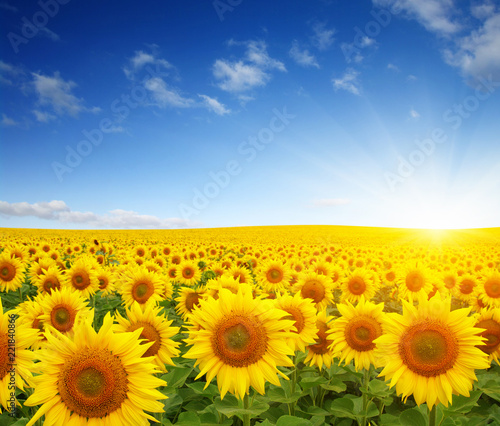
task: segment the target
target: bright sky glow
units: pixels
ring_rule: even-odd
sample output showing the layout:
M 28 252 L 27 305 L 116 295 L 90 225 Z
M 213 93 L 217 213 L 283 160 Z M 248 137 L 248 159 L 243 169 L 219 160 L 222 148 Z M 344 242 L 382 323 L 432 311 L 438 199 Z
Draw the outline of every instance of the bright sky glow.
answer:
M 311 224 L 377 226 L 443 229 L 500 226 L 500 119 L 500 6 L 494 1 L 389 0 L 284 2 L 219 0 L 140 3 L 129 1 L 86 2 L 47 0 L 39 2 L 6 0 L 0 3 L 0 227 L 88 229 L 97 228 L 165 228 Z

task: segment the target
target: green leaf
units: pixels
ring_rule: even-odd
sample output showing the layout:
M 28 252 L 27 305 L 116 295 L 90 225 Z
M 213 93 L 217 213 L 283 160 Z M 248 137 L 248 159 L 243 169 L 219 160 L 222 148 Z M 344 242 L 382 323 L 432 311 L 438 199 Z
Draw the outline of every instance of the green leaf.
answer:
M 326 416 L 330 414 L 329 412 L 319 407 L 315 406 L 309 406 L 307 409 L 307 414 L 309 414 L 315 416 Z
M 177 411 L 177 407 L 181 405 L 183 403 L 183 399 L 178 395 L 176 394 L 172 394 L 165 400 L 164 401 L 164 410 L 167 414 L 170 411 Z
M 220 394 L 219 393 L 217 386 L 213 384 L 209 384 L 205 390 L 204 388 L 206 384 L 205 382 L 195 382 L 193 383 L 186 384 L 186 386 L 192 389 L 196 394 L 205 396 L 214 397 Z
M 236 397 L 232 395 L 226 395 L 222 401 L 219 396 L 214 400 L 214 404 L 217 410 L 221 413 L 229 417 L 236 415 L 241 416 L 248 414 L 252 417 L 255 417 L 268 410 L 269 409 L 269 405 L 265 403 L 256 401 L 247 409 L 241 408 Z
M 500 385 L 497 381 L 493 380 L 489 380 L 484 386 L 480 386 L 479 389 L 483 391 L 485 394 L 494 399 L 497 401 L 500 401 Z
M 389 414 L 382 414 L 380 417 L 380 424 L 386 426 L 400 426 L 401 424 L 399 418 L 399 417 Z
M 292 403 L 298 400 L 302 395 L 300 392 L 296 392 L 292 395 L 291 396 L 287 396 L 284 389 L 276 387 L 277 388 L 270 388 L 266 394 L 269 399 L 274 402 L 285 403 Z
M 308 420 L 297 417 L 288 415 L 284 415 L 279 418 L 276 424 L 276 426 L 310 426 L 314 425 Z
M 324 389 L 330 391 L 337 392 L 335 393 L 340 393 L 345 391 L 347 386 L 344 382 L 339 379 L 332 379 L 326 384 L 321 384 L 320 386 Z
M 184 426 L 199 426 L 201 425 L 201 421 L 200 419 L 196 413 L 192 411 L 185 411 L 179 415 L 178 420 L 175 424 L 175 425 Z
M 254 424 L 257 426 L 274 426 L 274 423 L 272 423 L 267 419 L 266 419 L 262 422 L 258 422 Z
M 328 382 L 326 378 L 320 376 L 316 376 L 314 377 L 306 377 L 301 379 L 300 382 L 300 386 L 301 386 L 303 390 L 308 390 L 313 387 L 325 384 Z
M 191 367 L 187 367 L 169 366 L 174 370 L 162 376 L 161 378 L 166 381 L 169 388 L 179 388 L 183 386 L 187 378 L 191 373 L 194 369 Z
M 330 413 L 337 417 L 346 417 L 352 419 L 356 419 L 356 415 L 354 413 L 354 403 L 351 398 L 343 397 L 342 398 L 338 398 L 332 401 L 332 402 L 328 409 Z
M 399 418 L 401 426 L 426 426 L 427 424 L 426 418 L 423 415 L 417 408 L 413 408 L 404 411 L 400 414 Z
M 472 408 L 476 406 L 479 398 L 483 392 L 480 390 L 470 392 L 470 398 L 462 395 L 453 395 L 452 403 L 448 408 L 443 408 L 443 412 L 445 416 L 455 415 L 460 414 L 465 414 L 469 412 Z

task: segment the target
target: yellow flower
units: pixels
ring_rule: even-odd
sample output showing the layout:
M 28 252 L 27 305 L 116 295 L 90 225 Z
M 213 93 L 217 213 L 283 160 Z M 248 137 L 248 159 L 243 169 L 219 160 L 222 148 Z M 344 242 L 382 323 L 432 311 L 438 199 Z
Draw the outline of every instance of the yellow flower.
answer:
M 405 402 L 412 393 L 418 406 L 426 401 L 429 409 L 440 402 L 446 406 L 452 401 L 452 394 L 468 395 L 476 378 L 474 370 L 489 367 L 488 356 L 475 346 L 482 344 L 481 329 L 475 328 L 475 319 L 468 316 L 470 308 L 460 309 L 450 312 L 450 298 L 442 300 L 441 295 L 437 294 L 429 300 L 422 299 L 417 309 L 407 301 L 403 301 L 403 315 L 391 313 L 384 317 L 384 335 L 375 340 L 377 347 L 377 353 L 384 368 L 380 374 L 390 381 L 390 387 L 396 386 L 397 394 L 403 396 Z
M 81 256 L 75 260 L 70 269 L 66 273 L 68 280 L 68 285 L 82 294 L 82 296 L 88 298 L 98 291 L 99 281 L 97 277 L 97 266 L 93 258 Z
M 485 305 L 492 307 L 496 307 L 500 308 L 500 272 L 493 271 L 484 276 L 480 283 L 478 287 L 478 295 Z
M 279 261 L 268 261 L 261 265 L 257 274 L 257 279 L 259 283 L 265 291 L 274 292 L 283 292 L 287 290 L 289 286 L 289 281 L 291 277 L 289 266 Z
M 177 268 L 177 274 L 175 280 L 184 285 L 190 286 L 194 286 L 201 278 L 201 272 L 198 267 L 195 261 L 186 260 L 180 263 Z
M 333 285 L 331 281 L 328 277 L 312 272 L 307 272 L 300 275 L 298 281 L 294 286 L 295 293 L 299 293 L 304 298 L 312 299 L 317 310 L 325 308 L 333 302 L 333 298 L 332 289 Z
M 333 358 L 333 352 L 331 348 L 332 341 L 328 334 L 331 329 L 331 322 L 333 318 L 332 316 L 327 316 L 325 308 L 317 314 L 316 324 L 318 331 L 315 339 L 315 343 L 307 347 L 307 355 L 303 363 L 309 363 L 310 366 L 316 365 L 321 370 L 324 364 L 328 369 L 331 366 Z
M 180 295 L 175 300 L 177 303 L 175 308 L 177 313 L 181 315 L 184 320 L 188 318 L 195 307 L 195 306 L 199 306 L 199 301 L 203 296 L 203 292 L 194 290 L 194 289 L 186 287 L 180 287 Z
M 0 253 L 0 291 L 14 291 L 21 287 L 24 279 L 24 273 L 25 267 L 23 263 L 16 257 L 12 257 L 7 253 Z
M 484 353 L 488 354 L 490 362 L 494 360 L 499 363 L 498 359 L 500 355 L 500 308 L 494 308 L 492 309 L 483 309 L 478 317 L 476 317 L 476 322 L 475 327 L 485 330 L 480 335 L 486 339 L 483 345 L 478 346 Z
M 45 348 L 39 351 L 40 365 L 42 374 L 34 378 L 35 391 L 25 402 L 26 406 L 42 405 L 26 426 L 32 426 L 41 416 L 45 415 L 45 424 L 58 426 L 96 424 L 115 425 L 147 425 L 149 420 L 155 421 L 154 417 L 144 412 L 163 412 L 163 405 L 159 400 L 167 398 L 155 388 L 166 383 L 154 376 L 158 371 L 152 362 L 153 358 L 141 358 L 152 343 L 142 345 L 139 339 L 140 329 L 127 333 L 113 333 L 112 328 L 112 318 L 108 313 L 98 334 L 93 329 L 90 321 L 81 322 L 75 329 L 74 340 L 64 336 L 55 337 L 52 333 L 47 333 L 48 342 Z
M 132 266 L 124 272 L 121 279 L 122 283 L 120 290 L 121 293 L 126 306 L 130 306 L 135 302 L 145 306 L 148 304 L 154 305 L 158 302 L 162 300 L 162 294 L 165 289 L 165 285 L 160 275 L 154 272 L 152 272 L 141 266 Z
M 39 294 L 50 294 L 54 290 L 58 290 L 62 287 L 67 285 L 67 278 L 59 269 L 55 263 L 46 269 L 43 269 L 43 271 L 30 281 L 38 288 Z
M 376 275 L 373 271 L 362 268 L 357 268 L 350 272 L 349 272 L 340 285 L 342 292 L 341 301 L 348 301 L 352 303 L 358 302 L 363 296 L 365 300 L 371 300 L 375 294 L 378 288 L 378 284 Z
M 200 301 L 200 308 L 193 310 L 191 320 L 196 326 L 191 329 L 188 341 L 192 346 L 183 357 L 197 360 L 195 365 L 199 365 L 200 371 L 196 379 L 206 374 L 206 387 L 216 375 L 221 398 L 228 392 L 235 394 L 238 398 L 243 399 L 251 386 L 259 393 L 264 394 L 266 380 L 278 386 L 280 385 L 276 372 L 285 378 L 287 377 L 275 367 L 293 365 L 289 357 L 293 352 L 285 340 L 288 336 L 294 321 L 283 319 L 288 313 L 273 307 L 273 302 L 259 299 L 253 299 L 251 290 L 242 288 L 235 294 L 226 289 L 221 289 L 217 300 L 212 298 Z

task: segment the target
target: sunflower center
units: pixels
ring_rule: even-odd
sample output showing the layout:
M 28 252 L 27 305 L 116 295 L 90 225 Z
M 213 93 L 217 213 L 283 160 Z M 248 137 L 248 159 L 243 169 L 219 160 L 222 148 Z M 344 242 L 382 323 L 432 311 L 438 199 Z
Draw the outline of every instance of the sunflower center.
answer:
M 463 294 L 471 294 L 474 288 L 474 283 L 472 280 L 468 279 L 464 279 L 461 283 L 459 289 L 460 287 L 460 292 Z
M 60 289 L 60 285 L 58 281 L 55 279 L 47 279 L 43 284 L 43 288 L 47 293 L 51 294 L 52 290 L 55 289 Z
M 289 316 L 285 317 L 285 319 L 289 319 L 295 321 L 294 324 L 297 330 L 296 332 L 299 333 L 304 329 L 305 324 L 305 320 L 304 316 L 300 310 L 298 308 L 291 306 L 283 309 L 290 314 Z
M 313 299 L 315 303 L 320 303 L 324 299 L 325 295 L 325 288 L 322 283 L 316 280 L 312 279 L 307 281 L 302 287 L 301 292 L 302 297 L 305 298 Z
M 382 335 L 382 328 L 378 321 L 369 316 L 361 315 L 350 320 L 345 329 L 344 334 L 346 341 L 350 347 L 357 351 L 362 352 L 374 349 L 376 345 L 372 341 Z
M 199 306 L 199 302 L 200 296 L 198 293 L 192 292 L 194 293 L 190 293 L 186 296 L 185 305 L 186 309 L 191 313 L 194 307 L 195 306 Z
M 149 342 L 154 342 L 152 346 L 149 347 L 142 357 L 155 356 L 159 351 L 161 347 L 161 337 L 159 333 L 155 327 L 151 323 L 140 321 L 132 325 L 126 330 L 131 332 L 139 328 L 143 328 L 140 337 L 141 339 L 145 339 L 146 341 L 140 343 L 145 344 Z
M 71 306 L 61 304 L 54 306 L 51 312 L 51 325 L 59 331 L 64 333 L 72 329 L 76 316 L 76 312 Z
M 444 278 L 445 287 L 448 289 L 452 289 L 455 285 L 456 282 L 454 277 L 450 276 L 448 276 Z
M 61 399 L 68 409 L 85 418 L 97 418 L 106 416 L 119 408 L 127 396 L 127 374 L 119 358 L 112 355 L 110 351 L 94 348 L 88 348 L 65 362 L 59 375 L 58 388 Z
M 194 272 L 191 267 L 190 269 L 188 266 L 188 268 L 184 268 L 182 271 L 182 274 L 185 279 L 189 279 L 190 278 L 194 275 Z
M 90 279 L 88 274 L 86 271 L 82 271 L 77 274 L 75 274 L 72 278 L 72 283 L 75 288 L 79 290 L 83 290 L 89 286 L 90 284 Z
M 421 290 L 423 287 L 425 282 L 423 277 L 418 271 L 414 271 L 407 274 L 405 281 L 408 289 L 409 290 L 413 292 L 417 292 Z
M 279 283 L 283 278 L 283 272 L 278 269 L 274 268 L 267 271 L 266 275 L 267 281 L 271 282 L 272 283 Z
M 394 281 L 395 277 L 395 273 L 392 271 L 391 271 L 386 274 L 386 279 L 389 281 Z
M 9 361 L 12 365 L 12 360 L 9 360 L 8 345 L 8 338 L 7 333 L 1 333 L 0 336 L 0 380 L 1 380 L 7 375 L 9 368 L 8 369 L 8 365 Z
M 154 291 L 153 285 L 150 283 L 139 282 L 135 284 L 134 285 L 132 289 L 132 297 L 138 302 L 142 304 L 146 303 L 147 300 L 153 295 Z
M 267 334 L 265 329 L 255 317 L 239 315 L 234 315 L 223 319 L 218 325 L 215 330 L 212 339 L 212 346 L 216 355 L 226 364 L 236 367 L 245 367 L 259 361 L 267 351 Z
M 500 280 L 495 278 L 490 278 L 485 282 L 484 287 L 486 293 L 489 297 L 494 298 L 499 298 L 500 296 Z
M 321 355 L 326 353 L 329 351 L 328 346 L 333 342 L 327 339 L 328 325 L 324 322 L 319 320 L 315 323 L 318 329 L 316 343 L 309 346 L 307 348 L 316 354 Z
M 500 345 L 500 324 L 496 321 L 492 319 L 487 319 L 479 322 L 475 327 L 479 328 L 486 329 L 486 330 L 480 334 L 487 339 L 484 343 L 485 344 L 477 346 L 477 347 L 487 354 L 493 353 Z
M 106 278 L 99 278 L 99 288 L 102 290 L 106 289 L 109 283 L 108 279 Z
M 0 279 L 7 282 L 10 281 L 14 278 L 16 274 L 16 271 L 15 266 L 9 263 L 4 263 L 0 270 Z
M 456 338 L 449 328 L 437 322 L 427 320 L 411 327 L 401 336 L 399 347 L 399 352 L 404 364 L 412 371 L 420 376 L 431 377 L 441 375 L 454 366 L 458 353 L 458 344 Z
M 359 295 L 363 294 L 366 290 L 366 284 L 363 278 L 359 277 L 353 277 L 349 280 L 348 285 L 348 289 L 350 293 L 355 295 Z

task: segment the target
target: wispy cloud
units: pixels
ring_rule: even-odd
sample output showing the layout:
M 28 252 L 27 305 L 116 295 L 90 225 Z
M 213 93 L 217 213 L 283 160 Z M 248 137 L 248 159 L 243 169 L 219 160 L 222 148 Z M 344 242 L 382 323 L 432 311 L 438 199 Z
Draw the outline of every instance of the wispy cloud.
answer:
M 157 66 L 163 70 L 163 71 L 173 69 L 173 66 L 166 60 L 157 56 L 156 54 L 140 50 L 134 52 L 134 56 L 130 58 L 127 65 L 122 68 L 127 78 L 132 80 L 136 78 L 137 73 L 141 71 L 146 65 L 153 65 Z
M 335 198 L 325 198 L 323 199 L 317 199 L 312 202 L 313 206 L 320 207 L 325 207 L 338 206 L 345 205 L 351 203 L 351 199 Z
M 331 28 L 327 28 L 325 23 L 315 23 L 312 27 L 314 34 L 311 39 L 314 46 L 321 50 L 326 50 L 332 46 L 335 40 L 333 37 L 336 31 Z
M 345 90 L 355 95 L 360 95 L 361 91 L 361 86 L 359 80 L 358 81 L 359 72 L 351 68 L 348 68 L 342 77 L 332 79 L 332 83 L 335 90 Z
M 310 53 L 308 49 L 303 48 L 301 49 L 297 40 L 294 40 L 291 48 L 289 52 L 290 57 L 297 63 L 305 67 L 313 67 L 320 68 L 320 67 L 314 55 Z
M 57 118 L 56 116 L 47 112 L 45 112 L 37 110 L 34 110 L 32 111 L 35 116 L 37 121 L 40 122 L 46 123 Z
M 231 113 L 231 110 L 228 109 L 216 99 L 208 96 L 207 95 L 199 94 L 198 96 L 202 99 L 203 103 L 204 106 L 209 110 L 217 114 L 218 115 L 223 115 Z
M 0 83 L 5 84 L 10 86 L 14 86 L 17 82 L 18 78 L 23 75 L 24 75 L 24 71 L 20 68 L 8 63 L 4 62 L 0 60 Z
M 225 91 L 232 92 L 243 92 L 257 87 L 264 86 L 271 78 L 269 71 L 276 69 L 285 73 L 286 69 L 283 63 L 269 56 L 266 43 L 262 41 L 255 41 L 237 42 L 230 40 L 228 45 L 244 45 L 246 48 L 246 53 L 244 58 L 236 62 L 223 59 L 216 60 L 212 68 L 213 75 L 218 81 L 218 87 Z
M 411 108 L 409 112 L 409 117 L 415 120 L 416 120 L 420 118 L 420 113 L 418 113 L 415 109 Z
M 395 72 L 399 72 L 400 71 L 399 67 L 398 67 L 395 65 L 391 63 L 390 63 L 387 65 L 387 69 L 391 70 Z
M 73 90 L 77 85 L 71 80 L 66 81 L 60 76 L 59 72 L 55 72 L 53 76 L 47 76 L 40 73 L 32 73 L 33 81 L 33 86 L 38 97 L 38 101 L 39 105 L 51 107 L 57 115 L 69 115 L 75 117 L 82 112 L 88 112 L 97 113 L 101 109 L 97 107 L 85 107 L 83 98 L 78 98 L 73 94 Z
M 8 127 L 17 126 L 19 125 L 19 123 L 13 119 L 9 117 L 4 114 L 2 114 L 2 120 L 0 121 L 1 125 Z
M 119 209 L 111 210 L 106 214 L 102 215 L 91 212 L 86 212 L 72 211 L 68 205 L 63 201 L 59 200 L 55 200 L 48 202 L 42 202 L 30 204 L 26 202 L 12 203 L 4 201 L 0 201 L 0 215 L 8 217 L 35 217 L 41 219 L 56 221 L 62 223 L 70 223 L 82 225 L 93 228 L 118 229 L 153 229 L 184 228 L 198 226 L 196 222 L 180 218 L 161 218 L 151 215 L 146 215 L 133 211 Z
M 185 108 L 191 107 L 194 103 L 192 99 L 182 96 L 176 88 L 170 87 L 161 77 L 154 77 L 146 80 L 144 86 L 150 93 L 152 98 L 156 104 L 161 107 L 165 107 L 167 106 Z

